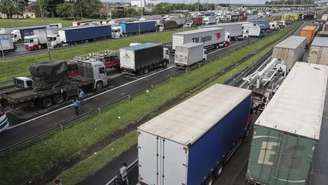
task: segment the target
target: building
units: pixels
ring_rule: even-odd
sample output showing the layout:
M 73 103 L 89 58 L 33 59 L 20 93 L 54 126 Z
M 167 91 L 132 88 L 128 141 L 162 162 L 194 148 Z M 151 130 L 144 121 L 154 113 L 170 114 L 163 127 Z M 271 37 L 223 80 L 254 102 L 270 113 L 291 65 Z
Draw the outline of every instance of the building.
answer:
M 162 1 L 158 0 L 131 0 L 131 6 L 142 7 L 150 6 L 154 6 L 160 3 Z

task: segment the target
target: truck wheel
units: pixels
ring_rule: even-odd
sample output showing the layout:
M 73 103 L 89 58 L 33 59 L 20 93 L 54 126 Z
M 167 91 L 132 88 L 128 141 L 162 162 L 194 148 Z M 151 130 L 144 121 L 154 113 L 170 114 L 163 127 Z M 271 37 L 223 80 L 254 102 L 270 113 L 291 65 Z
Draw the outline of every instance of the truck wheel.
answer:
M 149 72 L 148 68 L 145 68 L 143 72 L 144 74 L 148 74 Z
M 216 178 L 220 176 L 222 173 L 223 168 L 221 164 L 220 166 L 218 166 L 215 172 Z
M 56 94 L 58 95 L 54 95 L 53 100 L 54 104 L 58 104 L 63 103 L 65 99 L 63 95 L 61 94 Z
M 52 106 L 53 103 L 51 98 L 50 97 L 47 97 L 43 98 L 41 102 L 43 103 L 41 104 L 43 108 L 47 108 L 51 106 Z
M 214 183 L 214 179 L 212 175 L 210 176 L 209 176 L 207 180 L 206 185 L 213 185 Z
M 103 88 L 103 83 L 101 82 L 97 82 L 96 87 L 96 91 L 101 91 Z

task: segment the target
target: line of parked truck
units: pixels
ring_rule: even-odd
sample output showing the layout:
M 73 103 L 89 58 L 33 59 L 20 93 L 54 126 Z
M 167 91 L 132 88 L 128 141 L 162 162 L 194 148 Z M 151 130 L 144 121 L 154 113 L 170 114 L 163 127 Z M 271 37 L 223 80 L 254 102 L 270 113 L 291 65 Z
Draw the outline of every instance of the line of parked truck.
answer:
M 225 31 L 225 24 L 222 26 L 218 25 L 212 28 L 203 28 L 189 31 L 174 33 L 172 40 L 172 48 L 161 44 L 151 43 L 135 43 L 128 47 L 122 48 L 117 52 L 99 54 L 86 58 L 81 58 L 70 61 L 44 62 L 32 65 L 30 68 L 31 77 L 15 77 L 13 85 L 5 86 L 0 88 L 0 102 L 3 107 L 8 107 L 15 108 L 25 106 L 47 108 L 55 104 L 60 104 L 68 100 L 78 97 L 80 91 L 99 91 L 109 85 L 111 77 L 111 69 L 118 69 L 123 72 L 133 73 L 139 75 L 148 73 L 159 68 L 165 68 L 169 64 L 170 56 L 174 55 L 175 65 L 179 68 L 188 68 L 195 64 L 207 60 L 207 53 L 212 50 L 221 47 L 227 47 L 230 43 L 230 39 Z M 238 28 L 242 33 L 241 23 L 238 23 Z

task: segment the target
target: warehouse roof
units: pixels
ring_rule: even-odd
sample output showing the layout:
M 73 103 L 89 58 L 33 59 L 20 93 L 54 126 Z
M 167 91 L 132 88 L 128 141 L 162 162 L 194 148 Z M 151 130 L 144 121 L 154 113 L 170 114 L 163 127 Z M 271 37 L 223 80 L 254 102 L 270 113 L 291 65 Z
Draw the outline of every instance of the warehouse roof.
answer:
M 220 120 L 238 105 L 244 99 L 251 94 L 251 91 L 225 85 L 216 84 L 202 92 L 198 94 L 178 105 L 163 113 L 142 125 L 137 129 L 150 133 L 184 145 L 192 144 L 196 141 L 206 132 L 216 124 Z
M 328 73 L 328 66 L 304 63 L 297 62 L 292 69 L 289 74 L 257 120 L 255 124 L 302 136 L 314 139 L 318 139 L 320 134 L 320 129 L 322 120 Z
M 223 30 L 223 28 L 216 27 L 214 28 L 205 28 L 193 30 L 187 31 L 182 32 L 174 33 L 174 35 L 187 35 L 197 33 L 203 32 L 216 31 Z
M 324 47 L 328 47 L 328 37 L 315 37 L 315 38 L 312 43 L 311 46 L 317 46 Z
M 158 43 L 141 43 L 143 44 L 139 44 L 123 48 L 120 49 L 131 50 L 138 50 L 147 48 L 162 45 Z
M 305 44 L 306 40 L 306 37 L 296 36 L 291 36 L 289 37 L 276 45 L 275 47 L 283 48 L 296 49 L 300 44 L 304 42 Z

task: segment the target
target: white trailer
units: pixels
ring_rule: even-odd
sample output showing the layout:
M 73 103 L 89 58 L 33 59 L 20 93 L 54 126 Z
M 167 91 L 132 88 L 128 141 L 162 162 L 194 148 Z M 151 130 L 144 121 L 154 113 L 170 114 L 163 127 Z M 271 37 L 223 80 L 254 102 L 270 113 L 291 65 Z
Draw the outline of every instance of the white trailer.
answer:
M 30 51 L 33 50 L 37 50 L 42 48 L 46 48 L 47 46 L 48 39 L 47 34 L 47 30 L 45 29 L 38 29 L 33 31 L 33 35 L 31 36 L 25 36 L 24 39 L 24 43 L 26 50 Z
M 216 17 L 214 16 L 204 16 L 203 19 L 203 24 L 208 25 L 217 23 L 216 22 Z
M 289 71 L 297 61 L 301 60 L 304 54 L 307 42 L 305 37 L 295 36 L 291 36 L 279 43 L 274 47 L 272 57 L 275 58 L 280 59 L 286 62 L 287 67 L 287 71 Z
M 223 23 L 212 25 L 208 25 L 200 27 L 203 28 L 222 28 L 226 31 L 225 32 L 229 33 L 230 37 L 235 40 L 239 39 L 243 39 L 243 28 L 242 23 L 238 22 L 234 22 L 236 23 Z
M 254 23 L 248 22 L 242 22 L 242 26 L 244 31 L 244 35 L 248 35 L 250 37 L 260 37 L 262 35 L 260 26 Z
M 177 45 L 183 45 L 187 43 L 193 43 L 191 42 L 198 43 L 203 43 L 205 49 L 212 49 L 225 44 L 225 32 L 223 28 L 202 28 L 204 29 L 200 29 L 182 32 L 175 33 L 173 36 L 172 42 L 172 49 L 175 50 Z
M 177 46 L 175 52 L 175 59 L 174 63 L 179 67 L 188 67 L 196 63 L 206 60 L 206 56 L 204 53 L 204 47 L 203 43 L 189 43 L 179 46 Z
M 0 52 L 14 51 L 16 48 L 13 42 L 13 39 L 12 39 L 10 34 L 0 34 Z
M 308 60 L 309 63 L 322 64 L 328 65 L 328 37 L 315 37 L 315 38 L 312 43 L 311 46 L 309 55 Z
M 275 21 L 271 21 L 273 22 L 269 22 L 270 28 L 270 30 L 278 30 L 280 28 L 277 22 Z

